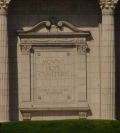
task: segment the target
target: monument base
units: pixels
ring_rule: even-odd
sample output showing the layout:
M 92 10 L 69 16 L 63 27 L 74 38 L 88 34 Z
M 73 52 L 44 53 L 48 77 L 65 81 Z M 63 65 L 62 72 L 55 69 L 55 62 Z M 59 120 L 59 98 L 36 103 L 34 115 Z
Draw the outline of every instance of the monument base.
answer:
M 90 110 L 90 109 L 87 103 L 81 103 L 81 106 L 77 107 L 68 107 L 64 108 L 66 107 L 52 108 L 54 107 L 50 108 L 28 108 L 30 107 L 26 108 L 24 107 L 20 109 L 20 110 L 22 114 L 23 120 L 57 120 L 72 119 L 87 119 L 88 114 L 89 116 Z

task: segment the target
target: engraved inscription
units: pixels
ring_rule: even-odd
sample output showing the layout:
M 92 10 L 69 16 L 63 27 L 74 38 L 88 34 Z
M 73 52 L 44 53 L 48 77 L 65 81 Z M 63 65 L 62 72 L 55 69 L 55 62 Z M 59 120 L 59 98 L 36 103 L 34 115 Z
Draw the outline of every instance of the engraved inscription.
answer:
M 35 54 L 36 63 L 35 61 L 36 67 L 36 87 L 37 89 L 35 98 L 41 102 L 53 103 L 66 101 L 71 102 L 69 101 L 73 99 L 74 79 L 74 68 L 73 61 L 74 56 L 73 52 L 69 52 L 71 54 L 68 56 L 66 56 L 68 52 L 47 52 L 41 52 L 41 56 L 38 56 L 38 54 Z
M 63 65 L 65 65 L 64 62 L 65 62 L 64 59 L 50 58 L 46 58 L 48 59 L 43 59 L 42 64 L 40 65 L 44 66 L 45 70 L 44 68 L 44 71 L 40 71 L 39 74 L 39 78 L 52 80 L 55 79 L 61 79 L 66 77 L 66 78 L 70 76 L 70 73 L 66 71 L 63 69 Z

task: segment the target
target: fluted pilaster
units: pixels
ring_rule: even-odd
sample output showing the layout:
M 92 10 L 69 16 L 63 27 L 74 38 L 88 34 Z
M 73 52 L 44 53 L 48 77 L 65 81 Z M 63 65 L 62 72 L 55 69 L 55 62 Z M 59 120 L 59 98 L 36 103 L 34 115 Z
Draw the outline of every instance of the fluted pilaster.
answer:
M 102 25 L 101 44 L 100 48 L 101 60 L 101 119 L 115 119 L 115 47 L 114 30 L 114 13 L 115 5 L 117 2 L 117 0 L 100 0 L 100 5 L 102 13 Z
M 4 0 L 0 0 L 0 122 L 5 122 L 9 121 L 9 79 L 8 62 L 8 37 L 7 20 L 7 8 L 10 1 Z

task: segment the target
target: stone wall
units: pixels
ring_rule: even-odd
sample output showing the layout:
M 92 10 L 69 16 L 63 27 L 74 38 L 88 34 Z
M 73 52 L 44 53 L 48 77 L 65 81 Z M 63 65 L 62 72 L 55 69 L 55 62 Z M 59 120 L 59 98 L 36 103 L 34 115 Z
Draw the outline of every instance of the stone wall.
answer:
M 21 53 L 20 48 L 18 42 L 17 33 L 16 31 L 21 29 L 24 27 L 28 27 L 32 26 L 41 21 L 48 20 L 52 19 L 50 18 L 55 18 L 59 20 L 64 20 L 68 21 L 82 30 L 88 30 L 92 33 L 93 40 L 89 42 L 88 43 L 90 50 L 90 51 L 87 56 L 87 90 L 88 100 L 91 111 L 88 118 L 91 119 L 97 119 L 101 118 L 101 95 L 100 66 L 101 68 L 100 59 L 100 49 L 101 27 L 101 16 L 98 1 L 94 0 L 91 1 L 87 0 L 81 1 L 83 0 L 65 0 L 67 1 L 61 0 L 62 1 L 56 0 L 51 1 L 47 0 L 31 0 L 27 1 L 21 0 L 13 0 L 9 8 L 8 24 L 9 30 L 9 47 L 10 77 L 10 115 L 12 120 L 18 119 L 19 116 L 18 111 L 18 106 L 19 100 L 18 101 L 19 92 L 20 88 L 21 90 L 21 84 L 19 81 L 20 76 L 21 78 L 22 71 L 18 68 L 20 68 L 21 60 Z M 74 118 L 72 117 L 67 117 L 71 115 L 66 112 L 63 114 L 64 118 Z M 40 119 L 46 119 L 43 112 Z M 27 77 L 23 77 L 27 79 L 22 79 L 27 81 L 28 77 Z M 49 114 L 53 116 L 55 114 Z

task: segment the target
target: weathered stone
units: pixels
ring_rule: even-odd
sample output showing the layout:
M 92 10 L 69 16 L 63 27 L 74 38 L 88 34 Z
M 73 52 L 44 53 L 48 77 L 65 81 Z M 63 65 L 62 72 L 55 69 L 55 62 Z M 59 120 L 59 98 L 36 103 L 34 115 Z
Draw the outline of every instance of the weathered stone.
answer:
M 27 1 L 17 0 L 0 0 L 0 72 L 0 122 L 5 122 L 11 120 L 34 120 L 79 119 L 115 119 L 115 89 L 116 91 L 115 76 L 116 69 L 115 62 L 115 34 L 114 11 L 118 0 L 92 0 L 94 1 L 86 0 L 65 0 L 55 0 L 51 1 L 47 0 L 31 0 Z M 9 51 L 9 57 L 8 54 L 8 49 Z

